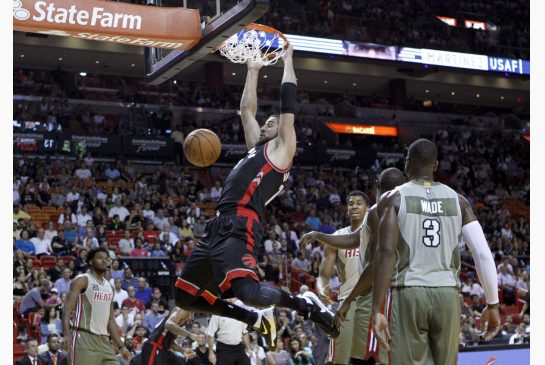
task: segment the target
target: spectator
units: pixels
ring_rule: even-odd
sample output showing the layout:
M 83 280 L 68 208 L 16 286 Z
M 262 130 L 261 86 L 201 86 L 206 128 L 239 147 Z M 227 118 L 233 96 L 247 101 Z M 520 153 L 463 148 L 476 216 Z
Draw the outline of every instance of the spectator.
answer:
M 74 228 L 72 222 L 68 220 L 64 222 L 63 233 L 64 233 L 64 237 L 68 243 L 68 244 L 72 245 L 76 243 L 78 234 Z
M 68 293 L 69 291 L 72 280 L 70 278 L 72 274 L 71 270 L 68 268 L 64 268 L 62 272 L 62 277 L 55 281 L 54 286 L 57 290 L 60 296 L 64 293 Z
M 79 168 L 75 170 L 74 175 L 76 177 L 81 180 L 86 180 L 90 178 L 91 178 L 92 174 L 90 169 L 88 167 L 84 162 L 82 162 Z M 67 196 L 67 200 L 70 201 L 68 198 Z
M 138 284 L 138 280 L 133 274 L 131 269 L 127 266 L 125 266 L 123 270 L 123 274 L 122 288 L 128 291 L 128 287 L 131 286 L 136 287 Z
M 58 233 L 56 229 L 55 230 L 54 222 L 50 221 L 47 224 L 47 228 L 45 231 L 45 238 L 50 240 L 51 241 Z
M 165 217 L 163 209 L 158 209 L 157 212 L 156 216 L 153 219 L 153 223 L 155 227 L 155 229 L 162 231 L 165 224 L 168 224 L 168 219 L 169 218 Z
M 125 206 L 122 206 L 121 198 L 120 200 L 119 198 L 115 200 L 115 206 L 111 208 L 110 209 L 108 213 L 108 218 L 112 218 L 116 215 L 118 216 L 120 221 L 124 222 L 126 217 L 130 214 L 128 210 Z
M 310 226 L 312 231 L 313 230 L 318 231 L 322 223 L 320 218 L 317 216 L 316 211 L 315 209 L 312 209 L 309 214 L 305 220 L 305 223 Z
M 42 296 L 43 295 L 47 294 L 50 288 L 50 282 L 46 279 L 42 279 L 39 281 L 39 285 L 32 289 L 23 297 L 20 308 L 20 312 L 24 317 L 28 317 L 29 312 L 35 312 L 41 309 L 47 310 L 52 307 L 48 305 L 43 301 Z
M 111 269 L 110 268 L 111 278 L 114 280 L 118 278 L 124 279 L 124 271 L 118 266 L 120 265 L 118 260 L 116 259 L 114 260 L 112 260 Z
M 504 301 L 505 304 L 510 305 L 514 304 L 515 300 L 515 293 L 516 281 L 514 276 L 508 272 L 507 264 L 500 267 L 500 271 L 498 275 L 498 284 L 502 289 Z
M 59 317 L 58 319 L 57 311 L 55 307 L 52 307 L 46 311 L 41 323 L 42 344 L 46 344 L 46 337 L 49 337 L 50 334 L 61 334 L 61 336 L 63 332 L 62 323 Z
M 521 273 L 516 285 L 517 290 L 521 290 L 527 292 L 529 289 L 529 273 L 525 271 L 524 271 Z
M 304 349 L 300 339 L 296 337 L 292 337 L 289 342 L 290 349 L 289 353 L 290 355 L 291 364 L 296 365 L 309 365 L 314 364 L 313 360 L 312 353 Z
M 27 355 L 16 361 L 15 365 L 27 365 L 31 364 L 33 365 L 38 364 L 38 342 L 37 340 L 33 338 L 28 338 L 25 344 L 25 348 Z
M 134 240 L 131 236 L 131 232 L 129 230 L 125 230 L 124 235 L 124 237 L 119 240 L 118 245 L 119 245 L 120 253 L 123 256 L 130 256 L 130 254 L 132 250 L 135 246 L 134 245 Z
M 484 289 L 477 283 L 473 281 L 474 274 L 473 272 L 469 272 L 468 271 L 467 276 L 462 285 L 462 289 L 461 290 L 464 295 L 469 297 L 470 296 L 474 294 L 479 296 L 480 298 L 484 297 Z
M 110 180 L 115 181 L 119 179 L 121 175 L 120 171 L 114 166 L 111 165 L 113 164 L 108 164 L 108 166 L 104 172 L 104 175 Z
M 145 307 L 151 301 L 152 297 L 152 289 L 147 285 L 147 281 L 145 277 L 142 277 L 138 278 L 138 285 L 136 288 L 136 292 L 135 297 L 143 302 Z
M 13 209 L 13 218 L 15 221 L 19 221 L 19 219 L 29 220 L 32 218 L 31 217 L 28 213 L 23 210 L 19 204 L 14 204 Z
M 193 228 L 193 232 L 196 239 L 199 239 L 203 237 L 205 233 L 206 225 L 205 217 L 201 215 L 198 219 L 198 221 L 194 224 Z
M 42 362 L 43 365 L 60 365 L 66 363 L 67 358 L 67 354 L 60 349 L 60 337 L 59 333 L 49 333 L 46 338 L 47 350 L 39 354 L 39 358 Z
M 277 239 L 277 236 L 275 232 L 271 230 L 270 232 L 269 230 L 267 241 L 266 239 L 264 243 L 264 247 L 265 253 L 267 253 L 268 254 L 272 252 L 274 247 L 276 246 L 280 249 L 280 243 Z
M 481 317 L 482 315 L 483 310 L 485 309 L 485 305 L 481 303 L 480 297 L 476 294 L 472 294 L 474 295 L 471 295 L 471 309 L 473 312 L 474 316 Z
M 121 221 L 119 215 L 115 214 L 114 214 L 112 218 L 112 222 L 108 225 L 108 229 L 114 231 L 120 230 L 124 230 L 127 228 L 126 227 L 125 223 Z
M 150 307 L 151 310 L 144 316 L 144 320 L 143 323 L 146 328 L 149 332 L 153 332 L 153 331 L 158 324 L 165 318 L 164 315 L 160 314 L 159 311 L 159 307 L 158 303 L 152 303 Z
M 115 279 L 114 280 L 114 296 L 113 300 L 117 303 L 118 307 L 121 308 L 124 300 L 128 298 L 128 294 L 127 291 L 122 288 L 122 283 L 123 279 L 121 278 L 117 278 Z
M 169 223 L 167 223 L 163 225 L 162 231 L 159 235 L 159 239 L 162 243 L 168 247 L 173 247 L 179 239 L 178 238 L 174 233 L 170 231 L 171 227 Z
M 77 223 L 80 227 L 86 226 L 88 221 L 94 222 L 93 221 L 92 215 L 88 212 L 88 210 L 87 206 L 83 205 L 80 212 L 76 217 Z
M 509 342 L 510 345 L 515 344 L 521 344 L 525 342 L 529 337 L 527 333 L 526 332 L 526 325 L 522 322 L 517 328 L 516 332 L 510 337 Z
M 211 189 L 210 194 L 210 198 L 212 202 L 217 202 L 221 196 L 223 189 L 223 188 L 220 181 L 216 180 L 213 187 Z
M 38 230 L 38 234 L 37 237 L 32 238 L 31 241 L 35 248 L 35 255 L 38 257 L 45 255 L 50 255 L 52 251 L 51 246 L 51 241 L 47 240 L 45 237 L 45 231 L 42 227 Z
M 135 315 L 138 311 L 138 309 L 132 309 L 126 304 L 122 304 L 121 309 L 121 313 L 116 316 L 115 319 L 116 323 L 120 330 L 123 335 L 126 335 L 128 329 L 134 326 L 134 321 Z
M 130 255 L 132 257 L 145 257 L 149 256 L 149 251 L 145 248 L 143 246 L 143 241 L 141 237 L 137 237 L 135 240 L 135 248 L 132 249 Z
M 35 255 L 36 251 L 35 246 L 28 238 L 29 236 L 29 232 L 25 229 L 21 231 L 21 238 L 15 241 L 15 248 L 16 250 L 20 250 L 26 254 Z
M 462 344 L 465 346 L 472 346 L 477 344 L 479 340 L 479 334 L 476 330 L 476 329 L 471 326 L 471 321 L 470 319 L 466 319 L 462 321 L 461 330 Z
M 83 248 L 79 250 L 78 256 L 74 262 L 74 268 L 79 274 L 84 273 L 88 270 L 87 257 L 88 250 L 84 248 Z
M 136 290 L 134 286 L 129 286 L 127 289 L 128 294 L 128 298 L 124 300 L 122 304 L 123 306 L 127 306 L 129 308 L 135 308 L 140 312 L 144 312 L 145 310 L 145 306 L 143 302 L 135 297 L 136 293 Z
M 166 252 L 161 245 L 161 243 L 160 241 L 156 241 L 153 245 L 153 247 L 151 251 L 150 252 L 150 257 L 166 257 L 168 256 Z
M 165 315 L 163 316 L 168 316 L 169 312 L 169 307 L 167 303 L 162 297 L 162 293 L 159 287 L 155 287 L 153 290 L 151 301 L 147 302 L 146 309 L 150 309 L 152 304 L 155 303 L 159 306 L 158 313 Z
M 291 264 L 301 270 L 307 272 L 309 269 L 310 263 L 308 259 L 306 257 L 306 252 L 305 250 L 301 250 L 297 253 L 297 257 L 293 260 Z
M 72 212 L 72 208 L 70 206 L 66 206 L 64 212 L 60 214 L 57 223 L 60 225 L 64 225 L 65 221 L 69 221 L 73 224 L 77 224 L 77 219 L 76 215 Z M 79 199 L 79 193 L 78 196 L 76 199 Z

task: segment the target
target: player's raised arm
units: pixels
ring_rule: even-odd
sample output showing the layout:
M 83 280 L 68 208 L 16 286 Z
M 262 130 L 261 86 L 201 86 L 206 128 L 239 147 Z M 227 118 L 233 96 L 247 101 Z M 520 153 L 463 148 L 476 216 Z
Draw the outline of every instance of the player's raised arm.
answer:
M 297 81 L 293 66 L 293 46 L 289 44 L 288 48 L 283 56 L 284 70 L 280 92 L 280 112 L 277 142 L 279 148 L 284 156 L 288 161 L 292 160 L 296 150 L 296 135 L 294 125 L 294 111 L 297 92 Z
M 247 63 L 247 75 L 244 89 L 241 100 L 240 107 L 241 116 L 245 137 L 246 144 L 248 149 L 254 148 L 260 138 L 260 127 L 256 119 L 257 107 L 257 84 L 259 75 L 259 71 L 262 66 L 260 63 L 249 60 Z
M 329 234 L 317 231 L 312 231 L 305 234 L 301 237 L 300 244 L 301 246 L 311 244 L 316 241 L 320 242 L 332 247 L 339 249 L 351 249 L 359 247 L 360 239 L 360 230 L 363 228 L 360 226 L 357 230 L 348 234 L 341 235 Z

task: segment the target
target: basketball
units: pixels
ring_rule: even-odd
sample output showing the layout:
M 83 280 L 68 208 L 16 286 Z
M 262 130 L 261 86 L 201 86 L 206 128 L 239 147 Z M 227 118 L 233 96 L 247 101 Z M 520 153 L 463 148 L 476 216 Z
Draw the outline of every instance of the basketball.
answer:
M 206 167 L 211 165 L 217 161 L 221 153 L 221 143 L 218 136 L 212 131 L 208 129 L 197 129 L 189 134 L 184 141 L 183 146 L 184 153 L 188 161 L 192 164 L 199 167 Z

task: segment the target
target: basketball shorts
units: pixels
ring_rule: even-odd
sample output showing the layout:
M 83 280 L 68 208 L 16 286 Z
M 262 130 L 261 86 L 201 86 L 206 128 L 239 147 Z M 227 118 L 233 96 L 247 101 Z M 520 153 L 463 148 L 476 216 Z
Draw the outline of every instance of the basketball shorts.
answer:
M 453 287 L 402 287 L 400 288 L 392 288 L 393 303 L 390 324 L 390 333 L 392 337 L 390 355 L 390 364 L 401 364 L 408 363 L 416 365 L 453 365 L 457 364 L 460 328 L 460 308 L 457 289 Z
M 154 341 L 149 340 L 144 343 L 142 349 L 141 354 L 140 365 L 183 365 L 184 363 L 182 359 L 169 350 L 165 349 Z
M 384 349 L 380 349 L 377 341 L 372 331 L 371 321 L 372 291 L 362 295 L 352 302 L 345 321 L 343 322 L 339 336 L 331 341 L 328 354 L 327 361 L 334 364 L 348 364 L 351 358 L 365 360 L 370 358 L 374 358 L 377 364 L 388 364 L 388 357 L 387 353 Z M 391 302 L 391 296 L 388 295 L 385 305 Z
M 259 282 L 259 277 L 257 273 L 257 258 L 254 248 L 254 244 L 261 241 L 263 234 L 263 228 L 257 217 L 256 213 L 250 211 L 234 216 L 220 216 L 207 223 L 204 236 L 197 244 L 191 253 L 175 285 L 178 289 L 186 292 L 195 297 L 201 296 L 212 305 L 216 297 L 220 296 L 231 288 L 231 281 L 237 278 L 250 277 Z
M 67 365 L 119 365 L 119 362 L 110 343 L 108 336 L 104 336 L 93 334 L 89 332 L 74 328 L 72 332 L 72 345 L 70 354 L 68 354 Z

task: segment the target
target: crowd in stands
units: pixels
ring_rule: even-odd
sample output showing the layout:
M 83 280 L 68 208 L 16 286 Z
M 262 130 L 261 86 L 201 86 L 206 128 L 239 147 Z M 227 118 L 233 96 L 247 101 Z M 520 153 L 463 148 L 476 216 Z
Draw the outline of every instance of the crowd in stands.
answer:
M 63 332 L 59 320 L 70 282 L 76 275 L 87 270 L 86 255 L 89 249 L 100 246 L 108 248 L 112 260 L 111 279 L 116 288 L 116 320 L 122 337 L 132 340 L 134 349 L 138 351 L 150 330 L 169 310 L 170 294 L 149 286 L 147 278 L 134 276 L 130 268 L 120 266 L 118 256 L 161 257 L 172 262 L 180 270 L 199 237 L 203 236 L 206 220 L 214 216 L 214 205 L 221 195 L 222 182 L 229 169 L 218 169 L 213 173 L 170 164 L 153 167 L 132 164 L 130 160 L 118 159 L 113 162 L 98 162 L 90 153 L 80 160 L 23 157 L 14 159 L 13 196 L 13 213 L 14 301 L 21 303 L 18 310 L 30 322 L 19 328 L 19 336 L 40 334 L 42 345 L 50 333 Z M 441 129 L 432 136 L 440 150 L 437 179 L 448 184 L 468 198 L 478 216 L 497 262 L 504 326 L 499 340 L 520 342 L 528 339 L 529 327 L 530 251 L 528 206 L 529 202 L 529 144 L 508 133 L 481 134 L 463 130 Z M 297 292 L 303 284 L 313 289 L 325 248 L 321 245 L 299 247 L 299 239 L 304 232 L 315 230 L 331 233 L 347 224 L 345 217 L 345 198 L 351 190 L 359 189 L 367 193 L 372 204 L 375 200 L 375 179 L 382 166 L 352 170 L 320 166 L 309 169 L 295 165 L 285 188 L 266 210 L 266 237 L 257 247 L 260 273 L 263 279 Z M 461 275 L 463 283 L 461 290 L 462 320 L 461 345 L 470 346 L 478 343 L 477 332 L 485 294 L 476 279 L 471 252 L 462 246 L 463 269 Z M 290 330 L 285 337 L 287 349 L 291 344 L 291 335 L 298 332 L 297 318 L 288 313 Z M 308 340 L 307 346 L 312 348 L 314 332 L 302 323 L 301 330 Z M 340 285 L 336 272 L 330 282 L 333 294 Z M 397 147 L 400 153 L 406 152 L 406 146 L 400 143 Z M 47 265 L 43 260 L 52 257 L 54 262 Z M 396 164 L 402 169 L 402 160 Z
M 376 0 L 361 2 L 354 2 L 343 0 L 297 0 L 291 2 L 275 1 L 271 2 L 271 8 L 258 22 L 279 29 L 284 33 L 305 35 L 398 46 L 402 46 L 474 53 L 515 58 L 529 59 L 529 1 L 525 0 L 510 1 L 500 0 L 489 2 L 478 0 L 470 0 L 461 2 Z M 464 20 L 482 21 L 487 24 L 487 30 L 468 29 L 464 27 Z M 450 27 L 436 17 L 441 16 L 456 18 L 460 26 Z
M 257 22 L 271 26 L 285 33 L 324 37 L 388 45 L 416 47 L 475 53 L 483 53 L 494 56 L 529 59 L 530 5 L 528 0 L 507 1 L 503 0 L 488 1 L 478 0 L 467 0 L 462 2 L 375 0 L 356 2 L 344 0 L 297 0 L 292 2 L 278 1 L 271 1 L 270 8 Z M 215 1 L 201 1 L 188 4 L 192 8 L 198 8 L 202 14 L 215 15 Z M 487 30 L 469 29 L 465 28 L 464 20 L 485 22 Z M 456 27 L 451 27 L 437 19 L 438 16 L 455 18 L 458 23 Z M 179 0 L 162 0 L 162 6 L 182 6 Z M 221 1 L 223 12 L 234 6 L 235 1 Z M 150 5 L 156 2 L 149 0 L 133 0 L 129 2 Z

